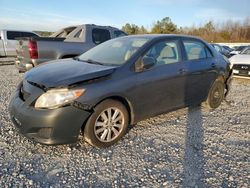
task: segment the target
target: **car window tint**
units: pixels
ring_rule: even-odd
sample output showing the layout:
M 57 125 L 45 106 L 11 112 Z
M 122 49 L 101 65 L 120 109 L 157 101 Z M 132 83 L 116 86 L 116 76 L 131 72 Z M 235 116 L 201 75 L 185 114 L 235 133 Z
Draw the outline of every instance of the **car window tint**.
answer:
M 104 29 L 93 29 L 92 32 L 92 37 L 93 41 L 95 44 L 99 44 L 108 40 L 112 37 L 110 37 L 110 32 L 108 30 Z
M 177 41 L 166 41 L 164 42 L 160 42 L 156 44 L 152 47 L 150 49 L 146 54 L 145 56 L 152 57 L 156 60 L 156 64 L 160 65 L 165 64 L 169 64 L 176 63 L 180 61 L 180 57 L 178 51 L 178 46 Z
M 184 42 L 185 52 L 186 50 L 188 60 L 204 59 L 205 58 L 209 57 L 209 53 L 207 56 L 207 51 L 206 47 L 203 43 L 196 41 L 184 41 L 183 44 Z M 211 52 L 210 55 L 211 57 Z
M 20 35 L 21 33 L 21 37 L 33 37 L 38 36 L 36 34 L 27 32 L 21 32 Z
M 38 36 L 36 34 L 28 32 L 24 32 L 12 31 L 7 31 L 7 39 L 10 40 L 16 40 L 16 38 L 23 37 L 27 37 Z
M 21 37 L 21 36 L 20 32 L 11 31 L 7 31 L 7 39 L 11 40 L 15 40 L 15 38 L 20 37 Z
M 240 54 L 250 55 L 250 47 L 246 47 Z
M 127 36 L 127 34 L 121 31 L 117 30 L 115 31 L 114 32 L 115 37 L 118 37 Z

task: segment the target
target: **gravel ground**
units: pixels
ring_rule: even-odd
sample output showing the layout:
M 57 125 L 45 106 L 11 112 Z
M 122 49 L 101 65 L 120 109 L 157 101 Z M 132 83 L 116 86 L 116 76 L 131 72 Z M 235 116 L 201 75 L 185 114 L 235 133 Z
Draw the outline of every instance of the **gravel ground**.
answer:
M 220 108 L 212 111 L 203 107 L 187 108 L 145 120 L 132 127 L 126 135 L 118 144 L 106 149 L 97 149 L 92 147 L 80 140 L 76 145 L 46 146 L 34 143 L 16 133 L 8 115 L 8 103 L 11 94 L 17 84 L 22 79 L 23 75 L 18 73 L 14 66 L 0 66 L 0 148 L 0 187 L 77 187 L 81 186 L 100 187 L 204 187 L 249 187 L 250 183 L 250 112 L 250 80 L 233 79 L 232 89 L 228 97 L 229 103 L 224 102 Z
M 3 65 L 9 65 L 14 64 L 14 62 L 15 58 L 13 57 L 0 57 L 0 66 Z

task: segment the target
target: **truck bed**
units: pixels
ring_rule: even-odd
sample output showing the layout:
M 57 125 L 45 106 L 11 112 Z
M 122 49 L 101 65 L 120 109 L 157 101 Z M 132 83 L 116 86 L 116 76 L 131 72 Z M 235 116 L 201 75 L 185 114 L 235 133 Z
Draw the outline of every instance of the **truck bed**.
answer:
M 30 37 L 28 38 L 22 38 L 18 40 L 16 47 L 17 56 L 16 63 L 17 66 L 20 71 L 25 71 L 25 67 L 29 66 L 29 68 L 31 68 L 40 64 L 41 63 L 61 58 L 67 58 L 76 56 L 80 54 L 81 54 L 89 49 L 90 48 L 83 43 L 75 42 L 69 42 L 65 41 L 64 42 L 65 38 L 45 37 Z M 37 58 L 31 58 L 30 53 L 30 48 L 29 43 L 33 41 L 36 45 L 37 51 Z M 62 54 L 70 54 L 70 56 L 68 55 L 66 56 Z
M 41 41 L 64 41 L 65 39 L 66 38 L 51 37 L 21 37 L 23 38 L 18 38 L 16 39 L 20 41 L 24 40 L 28 40 Z

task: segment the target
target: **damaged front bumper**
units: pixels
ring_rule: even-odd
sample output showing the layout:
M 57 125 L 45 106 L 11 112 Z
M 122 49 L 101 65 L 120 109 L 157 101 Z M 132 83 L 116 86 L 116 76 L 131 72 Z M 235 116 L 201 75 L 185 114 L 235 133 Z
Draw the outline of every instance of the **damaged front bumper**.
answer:
M 85 110 L 76 107 L 72 105 L 67 106 L 54 109 L 37 109 L 30 105 L 28 100 L 23 100 L 20 96 L 20 92 L 18 88 L 11 98 L 9 109 L 11 119 L 19 133 L 32 140 L 36 142 L 49 145 L 62 144 L 67 144 L 76 142 L 84 122 L 87 120 L 91 113 Z M 39 90 L 38 88 L 35 90 Z

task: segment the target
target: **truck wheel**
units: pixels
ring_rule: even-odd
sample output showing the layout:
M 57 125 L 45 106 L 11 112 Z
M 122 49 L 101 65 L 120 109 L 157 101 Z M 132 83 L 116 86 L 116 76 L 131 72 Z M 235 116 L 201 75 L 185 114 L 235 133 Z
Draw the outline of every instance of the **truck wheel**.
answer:
M 211 88 L 210 89 L 207 100 L 206 101 L 206 106 L 211 109 L 214 109 L 219 107 L 222 102 L 224 98 L 225 90 L 225 86 L 224 82 L 220 80 L 216 80 L 213 84 Z
M 84 135 L 85 141 L 86 141 L 93 146 L 99 147 L 102 148 L 107 147 L 112 145 L 122 138 L 125 134 L 128 126 L 128 112 L 125 106 L 121 103 L 115 100 L 106 100 L 102 102 L 95 108 L 95 109 L 93 113 L 88 120 L 85 126 L 84 131 Z

